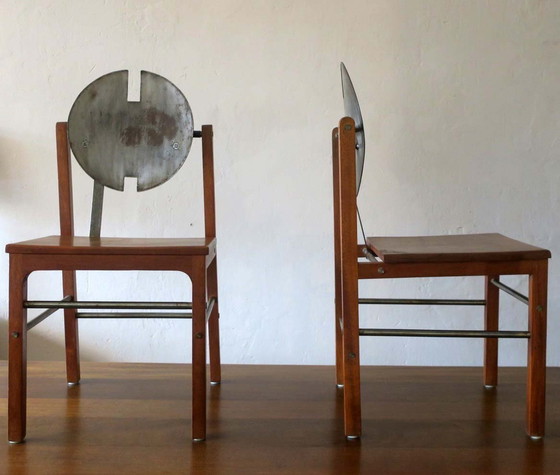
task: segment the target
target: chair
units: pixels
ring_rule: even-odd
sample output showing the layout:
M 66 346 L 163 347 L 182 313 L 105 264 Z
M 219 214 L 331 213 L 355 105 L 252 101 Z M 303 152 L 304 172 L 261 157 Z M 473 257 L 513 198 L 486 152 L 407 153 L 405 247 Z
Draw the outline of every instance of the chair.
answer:
M 67 385 L 79 384 L 80 378 L 78 319 L 86 318 L 192 318 L 192 437 L 195 442 L 206 438 L 206 345 L 208 328 L 211 383 L 220 383 L 219 330 L 213 156 L 213 130 L 211 125 L 203 125 L 200 131 L 194 131 L 190 107 L 181 92 L 170 82 L 158 75 L 141 71 L 141 101 L 127 102 L 128 71 L 117 71 L 97 79 L 80 94 L 73 106 L 68 121 L 56 124 L 60 228 L 60 234 L 6 245 L 9 256 L 9 351 L 8 440 L 13 443 L 23 442 L 26 435 L 26 350 L 27 332 L 60 308 L 64 310 Z M 201 138 L 202 151 L 205 236 L 201 238 L 120 238 L 100 237 L 102 203 L 104 185 L 122 191 L 125 176 L 137 176 L 139 191 L 152 188 L 169 179 L 186 160 L 193 138 Z M 177 271 L 188 275 L 192 284 L 192 302 L 118 302 L 77 300 L 75 274 L 76 270 L 138 270 Z M 94 180 L 94 188 L 90 237 L 74 236 L 70 148 L 82 167 Z M 62 270 L 64 299 L 58 301 L 27 301 L 27 278 L 33 272 L 44 270 Z M 27 311 L 30 307 L 47 309 L 33 320 L 27 322 Z M 121 311 L 106 313 L 107 308 Z
M 544 436 L 545 415 L 546 325 L 547 303 L 547 267 L 551 252 L 496 234 L 480 234 L 408 237 L 366 237 L 364 245 L 359 245 L 357 239 L 357 193 L 360 182 L 364 153 L 363 123 L 354 89 L 345 67 L 341 65 L 346 116 L 333 131 L 332 142 L 334 189 L 336 375 L 337 385 L 343 388 L 345 436 L 350 439 L 361 437 L 360 363 L 359 336 L 403 336 L 478 337 L 485 339 L 483 381 L 486 387 L 496 386 L 498 381 L 497 363 L 498 351 L 497 338 L 526 338 L 528 342 L 528 357 L 526 431 L 532 439 Z M 359 306 L 372 304 L 437 305 L 484 305 L 485 330 L 456 330 L 381 329 L 361 328 L 359 324 Z M 358 298 L 358 279 L 388 279 L 448 276 L 485 276 L 485 300 L 417 299 L 384 299 Z M 500 331 L 498 326 L 499 318 L 499 293 L 500 289 L 528 305 L 528 331 Z M 529 275 L 529 296 L 526 297 L 499 281 L 501 275 Z

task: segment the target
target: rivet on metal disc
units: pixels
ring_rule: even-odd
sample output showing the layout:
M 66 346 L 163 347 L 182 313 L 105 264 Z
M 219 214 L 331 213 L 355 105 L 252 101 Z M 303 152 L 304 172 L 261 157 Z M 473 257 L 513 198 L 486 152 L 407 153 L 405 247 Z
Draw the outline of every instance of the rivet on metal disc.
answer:
M 384 274 L 385 272 L 384 268 L 380 267 L 377 270 L 378 273 L 380 274 Z
M 180 147 L 179 146 L 178 142 L 173 142 L 172 147 L 175 151 L 176 150 Z
M 204 338 L 203 337 L 203 334 L 199 332 L 195 334 L 195 338 L 200 339 Z
M 14 338 L 19 338 L 20 335 L 19 332 L 12 332 L 11 336 Z
M 541 312 L 543 311 L 543 307 L 540 305 L 539 304 L 536 308 L 537 312 Z
M 82 142 L 82 146 L 83 148 L 87 148 L 89 144 L 88 140 L 83 140 Z

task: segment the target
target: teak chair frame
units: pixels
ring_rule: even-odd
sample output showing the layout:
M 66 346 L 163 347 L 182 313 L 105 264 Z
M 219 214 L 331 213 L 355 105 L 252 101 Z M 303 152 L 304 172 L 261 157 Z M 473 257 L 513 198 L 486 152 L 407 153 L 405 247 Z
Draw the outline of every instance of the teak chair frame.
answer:
M 526 432 L 532 439 L 544 436 L 545 422 L 547 279 L 548 259 L 532 259 L 492 261 L 386 263 L 376 256 L 364 245 L 357 245 L 357 213 L 355 147 L 355 123 L 351 117 L 343 117 L 332 133 L 334 212 L 336 372 L 337 385 L 343 388 L 344 410 L 344 432 L 347 439 L 359 438 L 362 432 L 361 413 L 359 336 L 422 336 L 485 337 L 484 350 L 483 382 L 486 387 L 496 386 L 498 381 L 498 338 L 528 338 L 528 362 L 526 416 Z M 485 331 L 367 329 L 359 327 L 359 304 L 388 304 L 485 305 Z M 448 277 L 452 276 L 485 276 L 485 299 L 481 301 L 471 300 L 375 299 L 360 299 L 358 293 L 358 279 L 416 278 L 421 277 Z M 528 332 L 499 331 L 499 290 L 503 290 L 528 305 Z M 500 275 L 529 275 L 529 297 L 525 297 L 499 281 Z M 359 261 L 366 256 L 367 261 Z
M 24 442 L 26 431 L 27 332 L 58 309 L 64 309 L 66 365 L 68 385 L 78 384 L 80 380 L 78 318 L 192 318 L 192 439 L 198 441 L 206 439 L 206 359 L 207 325 L 210 359 L 210 377 L 213 384 L 221 382 L 219 338 L 219 326 L 213 150 L 213 130 L 211 125 L 203 125 L 200 131 L 194 131 L 194 137 L 202 138 L 202 155 L 205 237 L 186 239 L 86 238 L 74 236 L 71 161 L 67 122 L 56 123 L 56 135 L 59 193 L 60 235 L 7 245 L 6 250 L 10 255 L 9 298 L 9 341 L 8 438 L 11 443 Z M 186 274 L 192 282 L 192 302 L 79 302 L 76 296 L 76 270 L 127 270 L 176 271 Z M 27 301 L 27 278 L 33 271 L 61 270 L 64 298 L 60 301 Z M 128 313 L 78 312 L 79 309 L 134 309 Z M 47 308 L 31 322 L 27 322 L 27 308 Z M 180 312 L 154 312 L 153 310 L 183 310 Z M 153 312 L 139 312 L 148 309 Z

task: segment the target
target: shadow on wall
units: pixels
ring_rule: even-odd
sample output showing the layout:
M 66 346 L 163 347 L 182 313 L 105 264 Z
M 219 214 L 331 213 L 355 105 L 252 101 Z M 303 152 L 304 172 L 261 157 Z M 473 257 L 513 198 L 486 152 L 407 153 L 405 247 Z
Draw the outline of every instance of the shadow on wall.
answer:
M 7 360 L 7 321 L 4 319 L 0 319 L 0 360 Z
M 38 360 L 43 361 L 63 361 L 65 358 L 64 344 L 60 341 L 55 341 L 42 334 L 36 330 L 28 333 L 28 361 Z M 0 319 L 0 360 L 7 360 L 8 354 L 8 321 L 4 319 Z M 87 349 L 82 345 L 80 348 L 80 357 L 81 361 L 96 361 L 96 353 Z
M 21 163 L 22 150 L 26 145 L 7 136 L 2 134 L 0 137 L 0 200 L 5 207 L 17 199 L 16 194 L 21 188 L 20 184 L 26 182 L 21 179 L 25 177 L 26 171 L 24 164 L 18 167 L 13 166 L 14 163 Z M 35 190 L 24 187 L 28 194 L 40 192 Z

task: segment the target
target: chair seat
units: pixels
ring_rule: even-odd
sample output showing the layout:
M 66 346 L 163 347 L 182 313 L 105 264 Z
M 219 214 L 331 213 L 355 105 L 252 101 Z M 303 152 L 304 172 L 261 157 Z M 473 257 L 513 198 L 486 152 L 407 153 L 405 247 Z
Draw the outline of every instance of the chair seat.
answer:
M 121 255 L 208 255 L 215 244 L 215 238 L 116 238 L 112 237 L 96 238 L 77 236 L 70 237 L 66 236 L 49 236 L 40 238 L 6 245 L 6 253 L 23 254 L 56 254 Z
M 486 234 L 451 235 L 433 236 L 395 237 L 368 237 L 366 241 L 367 247 L 385 263 L 440 262 L 504 261 L 521 260 L 535 260 L 551 258 L 551 254 L 549 250 L 533 246 L 507 237 L 497 233 L 490 233 Z

